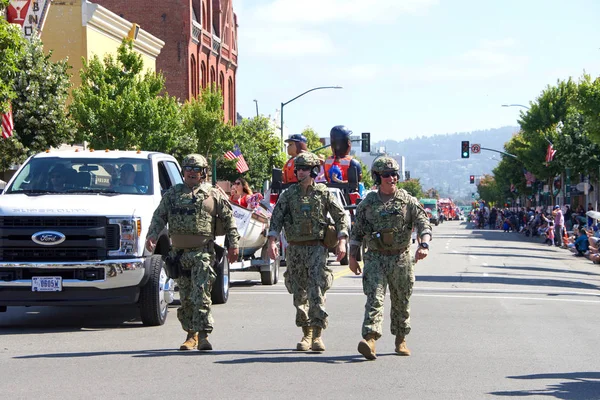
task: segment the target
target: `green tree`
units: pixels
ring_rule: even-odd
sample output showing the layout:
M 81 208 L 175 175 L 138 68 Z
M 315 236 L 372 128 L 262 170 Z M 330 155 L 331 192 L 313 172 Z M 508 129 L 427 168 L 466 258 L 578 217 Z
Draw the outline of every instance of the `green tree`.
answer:
M 320 140 L 320 136 L 314 129 L 310 127 L 306 127 L 301 133 L 303 135 L 307 138 L 307 147 L 309 151 L 314 151 L 314 150 L 323 146 L 323 144 Z M 322 156 L 326 158 L 333 154 L 330 146 L 326 147 L 326 148 L 316 151 L 315 150 L 315 154 Z
M 432 198 L 439 199 L 440 197 L 439 191 L 438 190 L 434 188 L 431 188 L 424 192 L 425 199 L 426 198 Z
M 190 139 L 182 134 L 182 124 L 180 108 L 175 98 L 162 93 L 164 88 L 164 79 L 161 75 L 148 71 L 144 74 L 142 57 L 133 50 L 132 42 L 125 39 L 118 49 L 116 58 L 109 54 L 105 56 L 102 62 L 96 55 L 88 62 L 84 62 L 84 67 L 81 72 L 82 85 L 73 91 L 73 101 L 70 110 L 78 129 L 77 141 L 88 141 L 92 148 L 135 149 L 168 152 L 172 152 L 181 144 L 181 139 Z
M 425 197 L 423 193 L 422 187 L 419 179 L 415 179 L 411 179 L 401 182 L 400 181 L 397 185 L 400 189 L 404 189 L 405 190 L 410 194 L 418 199 Z
M 21 28 L 15 24 L 9 24 L 2 15 L 8 4 L 8 0 L 0 0 L 0 113 L 4 113 L 8 111 L 9 101 L 17 96 L 13 86 L 13 82 L 19 70 L 17 64 L 21 58 L 25 49 L 26 41 L 21 33 Z
M 222 158 L 222 155 L 229 150 L 233 150 L 234 140 L 234 134 L 233 127 L 224 123 L 223 98 L 220 91 L 209 88 L 204 88 L 197 99 L 193 99 L 185 103 L 182 110 L 185 130 L 190 136 L 194 144 L 194 151 L 203 155 L 209 160 Z
M 272 169 L 275 167 L 280 168 L 285 162 L 285 156 L 281 151 L 280 140 L 274 128 L 270 123 L 269 119 L 261 116 L 250 119 L 245 119 L 233 129 L 234 140 L 240 148 L 249 167 L 249 171 L 245 172 L 243 176 L 249 183 L 254 191 L 261 191 L 264 181 L 270 181 L 272 176 Z M 218 164 L 219 166 L 217 173 L 219 180 L 223 179 L 233 181 L 241 174 L 235 169 L 235 162 L 222 159 Z
M 600 78 L 592 79 L 590 75 L 584 74 L 579 83 L 578 88 L 577 103 L 585 118 L 586 129 L 589 133 L 590 139 L 596 143 L 600 144 Z
M 477 190 L 481 198 L 488 204 L 492 206 L 498 202 L 502 203 L 502 196 L 494 177 L 491 175 L 485 174 L 480 180 L 477 186 Z

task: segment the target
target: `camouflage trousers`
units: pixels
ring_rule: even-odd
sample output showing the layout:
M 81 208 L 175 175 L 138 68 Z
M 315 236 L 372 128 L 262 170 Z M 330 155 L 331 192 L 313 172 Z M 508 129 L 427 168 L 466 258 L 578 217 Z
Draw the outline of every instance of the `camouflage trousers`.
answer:
M 213 328 L 213 319 L 210 308 L 212 304 L 211 295 L 212 286 L 216 278 L 216 275 L 212 267 L 212 260 L 214 260 L 214 254 L 211 249 L 201 249 L 197 250 L 186 250 L 180 258 L 180 263 L 183 270 L 191 272 L 191 276 L 183 276 L 177 279 L 181 301 L 181 305 L 177 311 L 177 315 L 183 330 L 196 332 L 203 331 L 212 332 Z
M 391 305 L 391 335 L 408 335 L 411 329 L 410 324 L 410 306 L 409 302 L 415 280 L 414 272 L 410 252 L 407 251 L 401 255 L 384 255 L 368 251 L 365 255 L 365 262 L 363 272 L 363 292 L 367 297 L 362 332 L 363 339 L 369 334 L 375 334 L 377 340 L 382 334 L 383 316 L 386 287 L 389 286 Z
M 328 315 L 325 310 L 326 292 L 331 286 L 333 281 L 333 271 L 327 267 L 327 249 L 321 246 L 300 246 L 292 245 L 287 248 L 287 255 L 286 259 L 287 267 L 284 277 L 285 284 L 289 293 L 293 295 L 293 303 L 296 308 L 296 323 L 297 327 L 313 326 L 327 329 Z

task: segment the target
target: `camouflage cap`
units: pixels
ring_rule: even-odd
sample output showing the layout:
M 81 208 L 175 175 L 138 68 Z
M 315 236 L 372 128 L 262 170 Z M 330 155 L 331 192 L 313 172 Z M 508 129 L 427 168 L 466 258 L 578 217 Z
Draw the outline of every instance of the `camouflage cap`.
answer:
M 371 172 L 380 173 L 384 171 L 399 171 L 399 165 L 396 160 L 391 157 L 387 156 L 380 156 L 373 161 L 371 168 Z
M 321 161 L 320 161 L 319 157 L 315 154 L 310 152 L 302 152 L 302 153 L 295 157 L 295 166 L 310 166 L 308 167 L 320 166 Z
M 206 168 L 208 165 L 206 158 L 204 156 L 197 154 L 188 154 L 183 160 L 183 166 L 194 166 Z

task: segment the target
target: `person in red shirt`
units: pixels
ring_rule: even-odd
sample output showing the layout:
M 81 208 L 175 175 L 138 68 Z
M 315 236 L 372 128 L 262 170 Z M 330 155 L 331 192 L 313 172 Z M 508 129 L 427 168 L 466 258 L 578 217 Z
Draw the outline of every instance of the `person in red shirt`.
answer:
M 283 169 L 283 176 L 282 180 L 284 184 L 295 183 L 298 181 L 296 176 L 294 172 L 294 160 L 296 156 L 302 153 L 307 151 L 307 139 L 304 135 L 300 134 L 294 134 L 284 141 L 288 144 L 287 151 L 291 158 L 287 161 Z
M 231 189 L 231 195 L 229 199 L 230 202 L 238 205 L 245 208 L 248 208 L 248 201 L 253 193 L 248 183 L 245 179 L 240 177 L 235 180 L 234 184 Z

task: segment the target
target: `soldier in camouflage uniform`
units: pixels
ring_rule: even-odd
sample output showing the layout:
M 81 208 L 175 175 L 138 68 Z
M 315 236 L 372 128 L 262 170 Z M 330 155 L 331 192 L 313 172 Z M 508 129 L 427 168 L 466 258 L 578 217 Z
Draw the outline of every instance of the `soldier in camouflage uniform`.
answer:
M 277 240 L 283 227 L 288 242 L 286 262 L 287 269 L 284 275 L 286 288 L 293 297 L 293 303 L 296 308 L 296 325 L 302 328 L 303 336 L 296 349 L 300 351 L 325 351 L 325 346 L 321 336 L 322 330 L 326 328 L 328 315 L 325 309 L 325 293 L 331 286 L 333 279 L 333 273 L 327 266 L 328 249 L 324 246 L 323 241 L 328 223 L 328 213 L 333 219 L 339 240 L 336 251 L 338 261 L 345 257 L 348 232 L 348 222 L 343 209 L 325 185 L 313 182 L 320 169 L 320 159 L 313 153 L 305 152 L 295 157 L 295 173 L 299 182 L 290 186 L 279 198 L 272 215 L 269 237 L 269 256 L 275 260 L 279 255 Z
M 398 163 L 391 157 L 382 156 L 374 160 L 371 171 L 379 190 L 368 194 L 357 207 L 355 220 L 350 239 L 350 268 L 356 275 L 360 275 L 361 270 L 356 257 L 364 240 L 368 248 L 365 258 L 363 281 L 363 290 L 367 298 L 362 333 L 363 339 L 358 346 L 358 351 L 367 359 L 376 359 L 375 341 L 382 336 L 383 308 L 386 286 L 389 286 L 391 301 L 391 333 L 396 336 L 395 350 L 399 355 L 410 356 L 410 351 L 406 346 L 405 336 L 410 333 L 410 314 L 409 301 L 415 279 L 413 265 L 409 251 L 412 229 L 414 225 L 421 239 L 415 258 L 416 262 L 427 256 L 431 234 L 431 227 L 425 211 L 416 198 L 396 186 L 399 169 Z
M 174 257 L 179 254 L 179 265 L 182 271 L 181 277 L 177 279 L 181 301 L 181 305 L 178 309 L 178 318 L 184 330 L 188 333 L 185 342 L 180 346 L 180 350 L 213 350 L 207 336 L 213 331 L 213 319 L 211 313 L 211 290 L 216 277 L 212 266 L 215 259 L 214 243 L 216 218 L 221 219 L 229 242 L 228 257 L 230 262 L 237 261 L 239 253 L 238 247 L 239 237 L 230 204 L 224 195 L 217 189 L 205 182 L 208 164 L 203 156 L 196 154 L 190 154 L 183 161 L 183 173 L 184 183 L 175 185 L 166 192 L 154 213 L 148 235 L 146 246 L 149 251 L 153 252 L 159 235 L 168 222 L 172 248 L 169 256 Z

